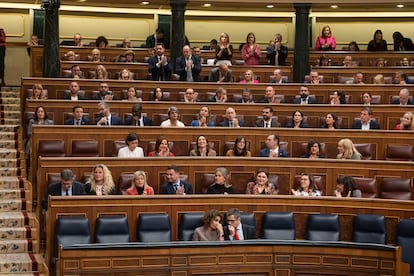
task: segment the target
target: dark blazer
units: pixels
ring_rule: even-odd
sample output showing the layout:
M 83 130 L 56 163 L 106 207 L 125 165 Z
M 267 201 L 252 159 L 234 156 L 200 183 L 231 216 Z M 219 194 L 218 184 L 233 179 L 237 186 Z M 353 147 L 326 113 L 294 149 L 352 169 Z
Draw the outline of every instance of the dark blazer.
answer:
M 254 101 L 253 97 L 250 97 L 249 101 L 247 102 L 245 102 L 243 98 L 240 98 L 235 101 L 237 103 L 247 103 L 245 104 L 250 103 L 254 103 Z
M 43 199 L 41 204 L 43 209 L 47 210 L 48 206 L 48 197 L 49 195 L 56 196 L 61 196 L 62 194 L 62 187 L 61 182 L 57 182 L 59 183 L 53 183 L 49 185 L 46 193 Z M 72 181 L 72 195 L 85 195 L 86 193 L 85 194 L 84 184 L 76 181 Z
M 403 38 L 403 46 L 405 49 L 405 51 L 413 50 L 414 49 L 414 45 L 411 39 L 409 38 Z M 394 44 L 394 51 L 400 51 L 399 46 L 399 45 Z
M 393 100 L 392 99 L 391 104 L 395 104 L 399 105 L 400 103 L 400 102 L 399 98 Z M 414 100 L 410 99 L 408 99 L 407 105 L 414 105 Z
M 208 80 L 210 82 L 218 82 L 220 79 L 220 73 L 219 68 L 214 68 L 210 71 L 209 75 Z M 232 70 L 230 69 L 229 68 L 226 76 L 223 82 L 231 82 L 233 81 L 232 76 Z
M 126 117 L 124 124 L 127 125 L 136 125 L 136 123 L 132 115 L 130 115 Z M 152 126 L 152 121 L 149 117 L 145 116 L 143 116 L 143 120 L 144 126 Z
M 250 225 L 242 223 L 242 228 L 244 239 L 244 240 L 253 239 L 257 239 L 257 236 L 256 231 L 254 227 Z M 230 240 L 228 225 L 227 225 L 223 227 L 224 235 L 224 239 L 226 240 Z
M 362 125 L 361 120 L 358 120 L 354 121 L 352 125 L 352 129 L 361 129 L 362 127 Z M 370 120 L 370 129 L 380 129 L 380 125 L 375 121 L 374 120 Z
M 64 124 L 67 125 L 75 125 L 75 120 L 74 118 L 70 118 L 70 119 L 65 120 Z M 81 120 L 81 125 L 88 125 L 90 124 L 90 120 L 87 118 L 83 117 Z
M 260 152 L 260 157 L 269 157 L 270 149 L 268 148 L 264 148 L 266 149 L 261 149 Z M 279 147 L 278 156 L 281 157 L 289 157 L 289 153 L 288 152 L 284 150 Z
M 65 94 L 63 99 L 67 100 L 71 100 L 71 95 L 69 94 Z M 85 100 L 85 99 L 84 95 L 82 95 L 78 94 L 78 100 Z
M 162 185 L 160 190 L 160 194 L 176 194 L 176 192 L 174 188 L 172 183 L 167 182 Z M 189 182 L 180 180 L 180 185 L 183 186 L 184 184 L 184 192 L 187 194 L 193 194 L 193 191 L 192 186 Z
M 316 99 L 312 97 L 308 97 L 308 104 L 316 104 Z M 301 104 L 301 97 L 296 97 L 298 98 L 295 98 L 293 103 L 296 104 Z
M 146 48 L 154 48 L 156 46 L 156 42 L 158 43 L 163 43 L 165 48 L 165 49 L 169 49 L 169 45 L 166 42 L 165 38 L 159 39 L 156 41 L 155 40 L 154 33 L 146 38 Z
M 101 101 L 105 100 L 101 93 L 93 93 L 92 98 L 92 100 L 99 100 Z M 112 96 L 112 100 L 117 100 L 114 94 L 112 94 L 113 98 Z
M 122 123 L 121 118 L 117 116 L 111 115 L 111 126 L 114 125 L 122 125 Z M 103 116 L 101 116 L 100 116 L 96 118 L 95 121 L 95 126 L 98 122 L 102 117 Z
M 281 83 L 289 83 L 287 82 L 289 81 L 284 78 L 282 78 L 281 81 Z M 276 83 L 276 82 L 273 78 L 272 81 L 271 79 L 269 83 Z
M 281 126 L 280 122 L 279 122 L 274 118 L 272 118 L 271 121 L 271 127 L 279 127 Z M 264 120 L 262 119 L 260 119 L 256 121 L 255 124 L 256 127 L 264 127 Z
M 220 123 L 219 126 L 222 127 L 229 127 L 230 125 L 229 126 L 229 121 L 226 119 Z M 239 119 L 238 124 L 241 128 L 242 127 L 244 126 L 244 121 L 240 120 Z
M 176 64 L 175 73 L 179 75 L 181 81 L 186 81 L 187 77 L 186 65 L 186 61 L 184 57 L 183 56 L 176 58 Z M 201 81 L 200 77 L 201 67 L 201 62 L 199 57 L 194 55 L 191 55 L 191 59 L 193 63 L 192 74 L 192 76 L 194 81 Z
M 281 45 L 279 50 L 278 61 L 279 66 L 286 66 L 286 59 L 288 55 L 288 48 L 285 46 Z M 267 48 L 267 54 L 266 56 L 269 61 L 270 66 L 271 65 L 275 65 L 275 58 L 276 54 L 275 47 L 273 46 L 271 46 Z
M 172 65 L 170 57 L 167 57 L 167 64 L 165 65 L 161 64 L 159 68 L 155 65 L 158 63 L 158 55 L 155 55 L 148 60 L 148 69 L 149 71 L 152 75 L 152 80 L 157 81 L 161 80 L 164 81 L 168 81 L 170 78 L 171 73 L 173 68 L 172 69 Z

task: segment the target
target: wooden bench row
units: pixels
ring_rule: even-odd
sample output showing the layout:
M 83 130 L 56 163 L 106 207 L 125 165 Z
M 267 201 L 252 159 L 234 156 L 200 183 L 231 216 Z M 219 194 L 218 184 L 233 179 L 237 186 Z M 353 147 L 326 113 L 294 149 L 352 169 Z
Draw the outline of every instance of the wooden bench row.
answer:
M 242 93 L 243 89 L 248 88 L 256 103 L 261 102 L 265 95 L 266 83 L 253 85 L 234 83 L 211 83 L 205 82 L 199 83 L 173 82 L 132 81 L 128 81 L 108 80 L 107 82 L 111 91 L 117 99 L 124 99 L 126 95 L 125 91 L 131 86 L 138 90 L 142 90 L 142 100 L 147 101 L 152 100 L 152 93 L 155 88 L 159 87 L 164 91 L 168 92 L 170 101 L 181 101 L 184 91 L 188 88 L 193 88 L 195 92 L 198 92 L 200 101 L 204 101 L 213 95 L 218 87 L 222 87 L 227 90 L 228 102 L 234 102 L 235 98 L 240 98 Z M 390 104 L 393 96 L 398 96 L 399 92 L 402 88 L 407 88 L 412 91 L 413 85 L 404 86 L 400 85 L 356 85 L 334 84 L 323 84 L 321 85 L 308 85 L 310 94 L 315 95 L 318 103 L 325 104 L 330 103 L 330 95 L 337 90 L 342 90 L 347 96 L 350 104 L 362 104 L 362 93 L 369 92 L 375 96 L 378 104 Z M 34 84 L 42 84 L 43 88 L 47 90 L 48 99 L 63 99 L 66 90 L 68 92 L 71 80 L 63 78 L 54 79 L 50 78 L 22 78 L 21 100 L 22 104 L 32 93 L 31 90 Z M 295 83 L 278 85 L 273 85 L 276 95 L 283 95 L 284 99 L 284 103 L 292 103 L 295 98 L 300 92 L 300 88 L 301 84 Z M 93 80 L 83 79 L 78 81 L 81 89 L 85 91 L 86 98 L 91 98 L 93 91 L 98 91 L 100 80 Z
M 185 243 L 174 242 L 156 246 L 139 243 L 127 243 L 119 245 L 93 245 L 65 246 L 60 250 L 59 259 L 59 275 L 78 275 L 86 270 L 90 273 L 104 271 L 108 273 L 135 273 L 141 275 L 173 275 L 210 274 L 220 275 L 224 271 L 236 271 L 240 274 L 249 275 L 298 275 L 305 271 L 311 271 L 315 273 L 325 273 L 347 275 L 366 275 L 380 273 L 391 275 L 403 275 L 409 273 L 409 266 L 401 262 L 401 249 L 396 247 L 373 245 L 341 243 L 329 244 L 322 242 L 256 240 L 248 242 Z
M 345 138 L 351 138 L 355 144 L 366 144 L 364 155 L 371 155 L 371 159 L 386 160 L 388 144 L 400 144 L 413 145 L 412 132 L 397 131 L 393 132 L 387 131 L 373 131 L 343 130 L 331 131 L 323 129 L 291 129 L 281 128 L 270 130 L 262 128 L 242 128 L 238 129 L 228 128 L 190 128 L 186 129 L 178 128 L 167 128 L 147 127 L 143 128 L 129 127 L 109 127 L 83 126 L 81 132 L 77 126 L 33 126 L 31 164 L 31 175 L 30 179 L 33 183 L 37 170 L 37 159 L 40 154 L 39 146 L 41 141 L 59 140 L 64 144 L 64 149 L 58 152 L 68 156 L 72 156 L 72 143 L 77 140 L 90 140 L 97 141 L 98 147 L 97 155 L 102 157 L 116 154 L 114 141 L 124 141 L 126 136 L 132 132 L 139 133 L 141 145 L 145 145 L 161 136 L 166 136 L 168 140 L 174 142 L 176 152 L 180 151 L 182 155 L 190 149 L 191 143 L 196 141 L 198 135 L 205 135 L 209 142 L 213 142 L 218 155 L 224 155 L 227 142 L 234 142 L 237 136 L 242 135 L 247 139 L 252 156 L 259 156 L 259 150 L 264 147 L 264 142 L 267 136 L 274 133 L 280 136 L 281 142 L 285 142 L 286 150 L 293 156 L 298 157 L 302 155 L 302 143 L 306 143 L 312 139 L 316 139 L 320 142 L 325 144 L 328 157 L 336 158 L 338 140 Z M 403 153 L 409 155 L 408 151 Z
M 262 217 L 265 212 L 293 212 L 295 216 L 297 239 L 305 239 L 306 233 L 306 223 L 308 215 L 314 213 L 338 214 L 340 218 L 341 232 L 341 241 L 351 241 L 352 237 L 352 222 L 355 214 L 368 214 L 385 215 L 387 224 L 387 236 L 388 244 L 395 244 L 396 228 L 401 218 L 414 218 L 414 202 L 408 201 L 353 199 L 339 199 L 330 197 L 318 198 L 308 198 L 288 196 L 212 196 L 208 197 L 194 196 L 187 196 L 183 197 L 171 196 L 137 197 L 115 196 L 98 198 L 94 197 L 52 197 L 49 202 L 49 206 L 47 214 L 47 246 L 46 259 L 51 268 L 51 255 L 54 244 L 55 224 L 57 217 L 76 215 L 84 216 L 89 219 L 90 227 L 93 234 L 95 227 L 95 221 L 97 217 L 108 215 L 124 215 L 128 217 L 131 236 L 132 241 L 136 238 L 137 225 L 136 221 L 139 214 L 148 212 L 153 213 L 164 212 L 170 215 L 173 241 L 178 239 L 178 225 L 180 216 L 184 213 L 193 212 L 203 212 L 213 208 L 223 212 L 230 208 L 237 207 L 244 212 L 253 212 L 256 218 L 257 232 L 261 233 Z M 261 255 L 250 247 L 242 252 L 254 252 Z M 310 254 L 313 256 L 323 254 L 322 250 Z M 186 255 L 197 252 L 187 249 Z M 92 252 L 98 254 L 93 257 L 106 256 L 98 252 Z M 294 247 L 289 247 L 289 251 L 295 252 Z M 221 247 L 220 251 L 225 252 L 225 247 Z M 129 259 L 137 254 L 129 254 Z M 366 254 L 364 259 L 373 255 Z M 76 261 L 72 263 L 76 269 Z M 343 250 L 336 250 L 337 254 Z M 351 268 L 348 262 L 346 267 Z M 118 255 L 117 250 L 113 253 Z M 151 251 L 147 251 L 149 255 Z
M 316 51 L 310 50 L 309 57 L 309 65 L 317 65 L 321 56 L 326 54 L 331 60 L 332 65 L 342 65 L 342 62 L 347 55 L 351 55 L 353 57 L 353 61 L 357 62 L 360 66 L 375 66 L 375 61 L 379 58 L 383 58 L 388 66 L 395 66 L 399 65 L 402 59 L 406 57 L 410 60 L 414 60 L 414 52 L 393 52 L 395 51 L 377 52 L 359 51 L 355 52 L 343 51 Z M 42 75 L 43 69 L 43 46 L 35 46 L 31 48 L 31 58 L 30 62 L 31 66 L 31 76 Z M 90 54 L 91 56 L 92 47 L 75 47 L 59 46 L 59 53 L 62 58 L 70 49 L 80 56 L 80 61 L 87 61 Z M 126 49 L 120 48 L 103 48 L 100 55 L 104 56 L 106 61 L 110 61 L 119 56 L 125 53 Z M 149 54 L 148 49 L 142 48 L 134 48 L 135 58 L 138 62 L 145 62 L 145 61 Z M 201 57 L 206 61 L 209 59 L 214 59 L 215 55 L 214 51 L 203 51 L 201 53 Z M 294 51 L 289 51 L 287 59 L 287 64 L 292 65 L 294 64 Z M 242 60 L 241 53 L 239 50 L 234 50 L 233 57 L 233 61 Z M 260 64 L 264 65 L 268 64 L 265 51 L 262 51 L 260 62 Z M 167 55 L 169 55 L 169 51 L 167 49 Z

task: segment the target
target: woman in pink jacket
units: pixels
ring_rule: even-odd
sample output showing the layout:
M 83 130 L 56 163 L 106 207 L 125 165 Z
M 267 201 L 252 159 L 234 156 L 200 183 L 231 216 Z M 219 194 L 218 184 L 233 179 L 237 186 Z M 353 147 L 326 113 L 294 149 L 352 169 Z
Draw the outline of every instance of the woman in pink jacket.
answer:
M 336 40 L 334 36 L 332 34 L 331 30 L 329 26 L 324 26 L 322 29 L 322 35 L 317 37 L 315 49 L 318 50 L 325 50 L 323 51 L 331 50 L 335 50 L 336 46 Z

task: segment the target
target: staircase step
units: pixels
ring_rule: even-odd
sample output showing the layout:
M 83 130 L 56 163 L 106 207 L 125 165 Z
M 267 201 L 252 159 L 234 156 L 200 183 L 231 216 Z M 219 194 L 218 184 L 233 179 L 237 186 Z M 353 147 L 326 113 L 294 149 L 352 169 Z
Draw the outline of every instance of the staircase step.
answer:
M 18 125 L 20 124 L 20 120 L 18 119 L 11 119 L 5 118 L 7 119 L 1 118 L 0 119 L 0 124 L 7 125 Z
M 7 97 L 2 97 L 0 100 L 0 104 L 8 105 L 9 104 L 13 104 L 17 105 L 20 104 L 20 100 L 19 98 Z
M 18 141 L 16 140 L 7 140 L 3 139 L 1 140 L 0 141 L 0 148 L 15 149 L 17 149 L 18 145 Z
M 4 177 L 0 177 L 0 189 L 17 189 L 24 188 L 24 181 L 22 177 L 18 177 L 14 176 L 7 177 L 3 176 Z
M 16 159 L 0 159 L 0 168 L 7 168 L 16 167 L 20 167 L 20 160 Z
M 0 148 L 0 158 L 3 159 L 9 159 L 20 158 L 20 152 L 16 149 Z
M 4 112 L 8 111 L 6 112 L 15 111 L 20 111 L 20 104 L 6 104 L 8 105 L 2 104 L 4 105 L 0 105 L 0 111 Z
M 0 125 L 0 132 L 17 132 L 19 127 L 19 125 Z
M 33 241 L 30 239 L 13 239 L 15 240 L 9 239 L 3 239 L 5 240 L 0 240 L 0 254 L 5 254 L 24 253 L 33 252 Z
M 15 132 L 0 132 L 0 139 L 13 140 L 19 139 L 18 138 L 18 134 Z
M 20 212 L 21 211 L 18 211 L 14 212 L 7 212 L 1 213 L 0 223 L 0 227 L 20 227 L 29 226 L 38 228 L 38 223 L 35 214 L 29 213 L 24 211 Z
M 2 200 L 15 199 L 24 199 L 25 197 L 26 191 L 23 189 L 0 189 L 0 197 Z
M 10 110 L 9 107 L 11 106 L 4 106 L 4 111 L 1 111 L 0 114 L 0 118 L 11 119 L 20 119 L 20 111 L 16 110 Z
M 11 199 L 9 200 L 0 200 L 0 212 L 5 212 L 26 210 L 27 206 L 26 205 L 26 200 L 19 200 Z
M 0 254 L 0 273 L 10 273 L 14 272 L 13 276 L 18 274 L 17 273 L 25 272 L 38 271 L 38 263 L 43 262 L 43 258 L 38 254 L 24 253 L 18 253 L 16 254 Z
M 0 177 L 7 176 L 21 176 L 21 169 L 19 168 L 0 168 Z
M 4 228 L 0 228 L 0 239 L 4 240 L 9 239 L 23 239 L 27 238 L 28 239 L 32 239 L 32 237 L 35 237 L 37 233 L 32 233 L 32 231 L 37 232 L 37 230 L 30 227 L 2 227 Z

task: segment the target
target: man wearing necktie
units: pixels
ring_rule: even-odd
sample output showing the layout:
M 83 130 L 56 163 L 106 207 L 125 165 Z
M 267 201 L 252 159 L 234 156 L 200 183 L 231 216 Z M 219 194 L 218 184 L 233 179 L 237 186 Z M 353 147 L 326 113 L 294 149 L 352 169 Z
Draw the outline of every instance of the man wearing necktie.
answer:
M 272 106 L 264 106 L 262 112 L 262 118 L 258 119 L 255 123 L 255 126 L 258 127 L 270 128 L 273 127 L 279 127 L 282 125 L 278 122 L 277 118 L 273 118 L 273 110 Z
M 72 113 L 73 117 L 66 120 L 64 124 L 67 125 L 74 125 L 78 126 L 83 125 L 88 125 L 90 124 L 90 120 L 86 117 L 84 117 L 84 113 L 83 108 L 82 106 L 75 106 L 73 107 L 73 111 Z
M 73 172 L 69 169 L 65 169 L 61 171 L 60 178 L 61 178 L 60 182 L 54 183 L 49 185 L 46 193 L 42 201 L 42 208 L 47 211 L 48 205 L 48 199 L 49 195 L 54 196 L 64 196 L 81 195 L 85 194 L 84 184 L 74 180 L 74 176 Z
M 162 185 L 160 190 L 160 194 L 173 194 L 180 195 L 193 194 L 193 190 L 192 185 L 188 182 L 180 179 L 180 171 L 178 167 L 174 165 L 170 165 L 167 169 L 166 175 L 167 181 L 167 182 Z
M 143 110 L 142 103 L 138 102 L 140 103 L 134 103 L 132 106 L 131 115 L 127 116 L 124 123 L 126 125 L 141 126 L 139 127 L 146 126 L 152 126 L 152 121 L 149 117 L 145 116 L 142 112 Z
M 200 81 L 201 63 L 200 59 L 198 56 L 192 55 L 192 50 L 189 45 L 185 45 L 183 48 L 183 55 L 177 58 L 176 61 L 176 65 L 175 72 L 180 76 L 180 80 L 183 81 L 191 82 L 196 81 Z
M 96 118 L 95 121 L 96 125 L 101 126 L 121 125 L 121 121 L 120 117 L 111 114 L 110 110 L 110 106 L 108 102 L 103 102 L 103 101 L 98 104 L 98 108 L 100 117 Z
M 224 240 L 239 240 L 256 239 L 257 237 L 256 231 L 255 227 L 247 224 L 243 224 L 241 221 L 241 215 L 239 209 L 235 208 L 230 208 L 226 214 L 226 220 L 228 224 L 224 228 Z

